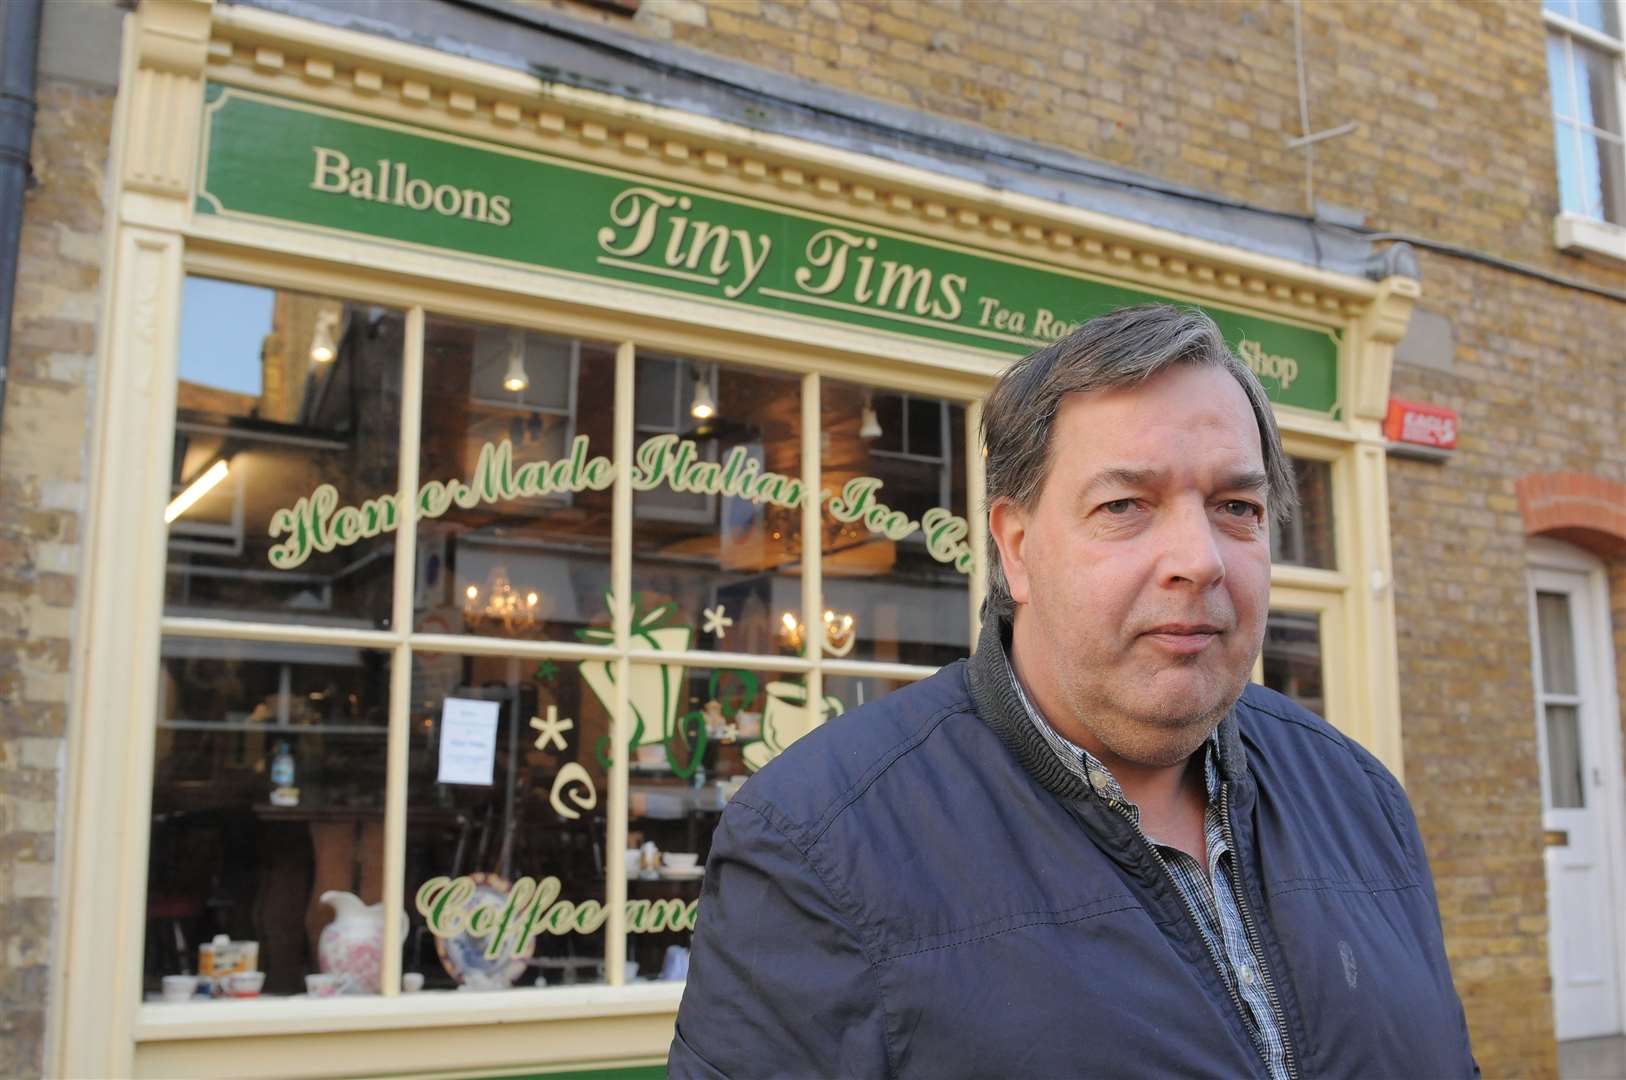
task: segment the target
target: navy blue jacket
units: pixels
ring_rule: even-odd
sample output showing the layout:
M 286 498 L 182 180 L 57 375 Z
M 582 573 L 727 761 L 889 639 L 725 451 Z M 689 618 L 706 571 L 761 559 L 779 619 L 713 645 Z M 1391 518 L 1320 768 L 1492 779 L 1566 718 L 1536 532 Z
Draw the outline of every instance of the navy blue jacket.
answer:
M 816 729 L 757 775 L 729 803 L 714 838 L 668 1073 L 675 1078 L 859 1077 L 1264 1077 L 1266 1069 L 1178 891 L 1135 830 L 1062 767 L 1020 711 L 991 621 L 978 655 Z M 1220 729 L 1220 759 L 1241 886 L 1280 1005 L 1296 1077 L 1443 1078 L 1478 1074 L 1444 951 L 1431 876 L 1408 800 L 1394 779 L 1371 755 L 1317 717 L 1274 692 L 1251 684 Z

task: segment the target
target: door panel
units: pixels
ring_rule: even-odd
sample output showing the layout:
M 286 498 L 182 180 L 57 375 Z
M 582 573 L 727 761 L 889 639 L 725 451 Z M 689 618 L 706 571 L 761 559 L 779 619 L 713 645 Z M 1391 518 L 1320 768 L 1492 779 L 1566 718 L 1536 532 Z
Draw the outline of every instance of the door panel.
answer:
M 1596 600 L 1587 574 L 1540 567 L 1531 571 L 1531 624 L 1545 828 L 1549 838 L 1545 854 L 1557 1038 L 1572 1039 L 1609 1035 L 1621 1031 L 1619 956 L 1619 905 L 1613 901 L 1617 854 L 1609 843 L 1608 799 L 1617 795 L 1613 777 L 1619 764 L 1609 764 L 1604 698 L 1602 642 L 1597 641 Z

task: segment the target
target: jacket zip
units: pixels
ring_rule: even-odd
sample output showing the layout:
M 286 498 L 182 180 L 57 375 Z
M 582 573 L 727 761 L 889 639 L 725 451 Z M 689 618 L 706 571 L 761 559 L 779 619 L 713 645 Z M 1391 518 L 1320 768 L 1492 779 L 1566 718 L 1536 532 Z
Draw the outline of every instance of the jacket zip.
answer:
M 1163 873 L 1178 897 L 1223 983 L 1226 987 L 1234 1007 L 1268 1074 L 1269 1064 L 1262 1041 L 1248 1022 L 1246 1007 L 1227 972 L 1218 951 L 1202 931 L 1200 918 L 1185 893 L 1178 885 L 1166 860 L 1124 804 L 1116 800 L 1103 798 L 1104 802 L 1130 824 Z M 1291 1048 L 1287 1046 L 1285 1028 L 1283 1038 L 1290 1078 L 1298 1079 L 1292 1063 Z M 1269 977 L 1265 975 L 1266 985 L 1273 1008 L 1277 1007 L 1273 993 L 1270 989 Z M 1243 908 L 1245 925 L 1252 943 L 1252 929 Z M 1227 834 L 1227 843 L 1234 852 L 1234 846 Z M 1222 816 L 1224 805 L 1222 788 Z M 1261 960 L 1261 974 L 1265 973 Z
M 1233 859 L 1231 886 L 1252 952 L 1259 967 L 1267 998 L 1275 1017 L 1283 1048 L 1284 1065 L 1291 1080 L 1297 1080 L 1299 1075 L 1294 1051 L 1289 1035 L 1285 1013 L 1280 1003 L 1241 884 L 1241 871 L 1242 861 L 1234 838 L 1229 811 L 1230 782 L 1221 783 L 1220 804 L 1222 834 Z

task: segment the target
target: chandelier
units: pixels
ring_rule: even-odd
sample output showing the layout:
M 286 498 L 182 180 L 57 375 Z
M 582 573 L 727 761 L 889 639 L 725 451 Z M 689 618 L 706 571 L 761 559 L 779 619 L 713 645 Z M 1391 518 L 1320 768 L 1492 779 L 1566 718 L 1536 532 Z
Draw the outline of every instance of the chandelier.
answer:
M 504 567 L 498 566 L 492 570 L 483 589 L 471 583 L 465 588 L 464 619 L 470 629 L 478 630 L 481 626 L 500 627 L 509 634 L 519 634 L 534 630 L 538 626 L 542 613 L 540 609 L 541 598 L 535 590 L 520 591 L 512 586 Z

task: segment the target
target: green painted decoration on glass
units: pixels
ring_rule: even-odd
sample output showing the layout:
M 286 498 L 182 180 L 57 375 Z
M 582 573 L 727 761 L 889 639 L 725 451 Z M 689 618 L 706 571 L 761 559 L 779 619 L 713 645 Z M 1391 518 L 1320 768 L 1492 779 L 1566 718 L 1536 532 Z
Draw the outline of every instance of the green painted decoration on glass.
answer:
M 810 213 L 211 83 L 197 189 L 197 213 L 299 224 L 329 233 L 369 236 L 398 245 L 521 266 L 734 308 L 751 308 L 1016 356 L 1057 339 L 1080 322 L 1122 306 L 1168 298 L 1041 265 Z M 1338 337 L 1331 331 L 1209 306 L 1228 341 L 1260 376 L 1274 402 L 1334 416 L 1338 415 Z

